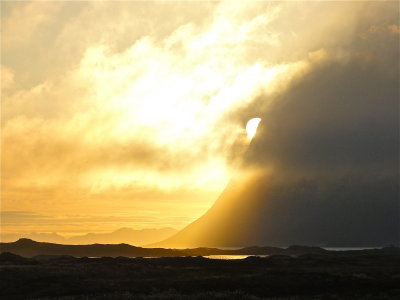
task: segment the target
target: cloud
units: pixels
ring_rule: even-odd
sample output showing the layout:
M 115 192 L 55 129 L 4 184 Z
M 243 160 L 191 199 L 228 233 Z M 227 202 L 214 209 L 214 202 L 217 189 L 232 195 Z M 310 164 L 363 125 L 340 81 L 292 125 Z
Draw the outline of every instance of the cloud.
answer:
M 3 236 L 19 233 L 21 237 L 34 231 L 39 232 L 55 232 L 62 233 L 66 235 L 76 235 L 77 233 L 96 232 L 103 232 L 109 230 L 114 230 L 122 228 L 122 226 L 129 226 L 136 229 L 146 228 L 144 227 L 155 228 L 162 227 L 165 223 L 169 223 L 175 226 L 180 227 L 188 222 L 194 221 L 192 217 L 178 216 L 174 215 L 160 218 L 154 211 L 136 211 L 131 213 L 103 214 L 56 214 L 48 213 L 44 214 L 31 211 L 12 211 L 2 210 L 1 214 L 2 226 L 5 229 L 1 231 Z M 109 229 L 99 228 L 98 224 L 104 224 Z M 34 228 L 31 224 L 35 224 Z
M 1 85 L 2 91 L 5 91 L 12 87 L 13 83 L 14 83 L 14 73 L 11 69 L 4 66 L 1 66 Z
M 57 3 L 53 2 L 29 2 L 27 3 L 22 3 L 12 4 L 13 8 L 8 8 L 9 4 L 4 4 L 9 10 L 9 12 L 2 21 L 2 42 L 9 47 L 17 47 L 25 44 L 29 44 L 36 33 L 41 26 L 47 25 L 52 22 L 53 16 L 61 6 Z
M 198 186 L 202 184 L 221 188 L 228 178 L 225 157 L 244 134 L 243 126 L 225 120 L 224 125 L 219 122 L 229 110 L 244 106 L 252 100 L 268 82 L 271 92 L 277 80 L 296 72 L 300 66 L 296 62 L 271 66 L 257 61 L 252 62 L 246 61 L 247 44 L 256 42 L 258 34 L 277 16 L 277 7 L 258 16 L 254 8 L 243 10 L 237 19 L 237 7 L 224 2 L 213 13 L 209 24 L 196 25 L 195 21 L 180 25 L 165 36 L 157 39 L 154 35 L 142 36 L 121 51 L 116 51 L 112 41 L 100 39 L 96 44 L 87 47 L 79 63 L 74 70 L 58 76 L 56 80 L 49 79 L 29 89 L 19 90 L 5 99 L 3 138 L 6 145 L 4 156 L 6 178 L 14 177 L 14 184 L 58 185 L 73 173 L 77 185 L 95 186 L 104 185 L 108 186 L 132 184 L 169 185 L 175 186 L 188 185 Z M 105 10 L 103 5 L 95 5 L 83 11 L 83 23 L 86 15 Z M 273 37 L 262 40 L 259 44 L 274 44 Z M 68 31 L 64 29 L 61 34 L 64 40 Z M 119 26 L 125 25 L 124 17 Z M 244 45 L 237 48 L 233 44 Z
M 4 97 L 2 115 L 2 152 L 5 204 L 8 208 L 32 210 L 47 210 L 50 202 L 55 207 L 67 206 L 73 209 L 92 207 L 98 201 L 110 210 L 107 202 L 99 198 L 124 197 L 124 205 L 130 201 L 133 208 L 141 199 L 143 190 L 154 191 L 147 205 L 162 199 L 171 204 L 170 213 L 183 202 L 165 194 L 171 193 L 178 199 L 186 199 L 191 216 L 199 216 L 224 187 L 247 147 L 244 126 L 247 120 L 264 114 L 263 123 L 268 124 L 269 112 L 280 102 L 285 103 L 288 91 L 293 91 L 292 83 L 326 68 L 330 73 L 336 64 L 344 69 L 350 60 L 369 70 L 368 64 L 379 66 L 382 72 L 395 67 L 387 57 L 396 58 L 383 41 L 394 43 L 396 39 L 393 16 L 383 23 L 376 17 L 349 19 L 349 15 L 370 15 L 378 4 L 348 3 L 269 3 L 253 2 L 248 5 L 228 1 L 219 3 L 133 3 L 117 2 L 29 4 L 9 5 L 6 19 L 3 62 L 14 74 L 14 81 Z M 380 6 L 379 17 L 393 11 L 389 4 Z M 294 116 L 284 122 L 289 126 L 297 121 L 292 105 L 288 105 Z M 266 151 L 279 162 L 278 148 L 272 148 Z M 291 146 L 290 141 L 282 141 L 282 156 Z M 363 36 L 372 26 L 379 26 L 382 30 Z M 298 161 L 297 157 L 288 155 L 284 158 Z M 15 33 L 24 40 L 12 40 Z M 29 64 L 23 58 L 29 53 Z M 317 129 L 306 127 L 316 134 Z M 310 26 L 311 15 L 315 26 Z M 310 84 L 309 89 L 319 91 Z M 382 84 L 378 75 L 375 80 Z

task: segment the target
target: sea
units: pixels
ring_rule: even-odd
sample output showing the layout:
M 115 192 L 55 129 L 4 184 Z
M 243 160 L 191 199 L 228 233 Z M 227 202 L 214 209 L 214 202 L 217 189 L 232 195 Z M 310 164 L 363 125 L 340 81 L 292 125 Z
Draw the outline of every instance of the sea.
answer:
M 233 260 L 244 259 L 250 256 L 254 256 L 252 255 L 209 255 L 207 256 L 203 256 L 203 257 L 211 259 L 229 260 Z M 256 255 L 259 257 L 267 257 L 270 255 Z

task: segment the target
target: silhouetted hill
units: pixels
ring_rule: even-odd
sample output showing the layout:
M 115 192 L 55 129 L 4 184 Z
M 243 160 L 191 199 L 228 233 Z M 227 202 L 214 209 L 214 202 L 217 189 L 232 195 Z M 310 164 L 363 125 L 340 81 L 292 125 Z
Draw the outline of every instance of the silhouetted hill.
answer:
M 80 245 L 67 245 L 50 243 L 38 242 L 28 239 L 19 239 L 18 241 L 10 243 L 1 243 L 1 252 L 9 252 L 27 257 L 31 257 L 37 255 L 70 255 L 78 257 L 88 256 L 89 257 L 96 257 L 109 256 L 113 257 L 120 256 L 134 257 L 143 256 L 171 256 L 176 255 L 175 250 L 165 249 L 148 249 L 125 244 L 102 244 Z
M 0 253 L 0 265 L 28 265 L 37 263 L 34 260 L 23 257 L 20 256 L 9 252 L 4 252 Z
M 353 251 L 329 251 L 318 247 L 298 246 L 291 246 L 286 249 L 275 247 L 249 247 L 238 249 L 229 250 L 214 248 L 171 249 L 157 248 L 147 248 L 137 247 L 126 244 L 103 244 L 81 245 L 67 245 L 38 242 L 28 239 L 22 239 L 11 243 L 0 243 L 0 251 L 6 258 L 11 253 L 27 257 L 35 257 L 40 260 L 50 260 L 55 256 L 63 256 L 67 261 L 71 256 L 78 257 L 160 257 L 195 256 L 222 255 L 290 255 L 297 256 L 305 254 L 327 255 L 350 254 L 354 253 L 359 254 L 388 253 L 400 254 L 400 248 L 392 247 L 381 249 L 376 249 Z
M 122 228 L 110 233 L 89 233 L 85 235 L 68 238 L 68 244 L 81 244 L 104 243 L 110 244 L 125 243 L 135 245 L 143 245 L 162 240 L 169 237 L 177 232 L 177 230 L 172 228 L 148 229 L 136 230 L 129 228 Z
M 143 245 L 160 241 L 167 238 L 177 232 L 177 230 L 172 228 L 166 227 L 167 228 L 151 229 L 143 229 L 137 230 L 129 228 L 121 228 L 114 231 L 106 233 L 89 233 L 82 235 L 67 237 L 62 236 L 56 233 L 38 233 L 34 232 L 27 234 L 1 234 L 1 242 L 13 242 L 21 238 L 26 238 L 37 241 L 42 242 L 65 244 L 92 244 L 96 243 L 109 244 L 116 244 L 125 243 L 133 245 Z

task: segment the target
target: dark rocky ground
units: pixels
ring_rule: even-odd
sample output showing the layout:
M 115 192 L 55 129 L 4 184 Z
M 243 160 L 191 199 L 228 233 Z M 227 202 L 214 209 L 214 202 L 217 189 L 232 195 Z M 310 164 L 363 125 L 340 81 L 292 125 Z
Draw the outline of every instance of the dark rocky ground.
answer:
M 266 258 L 250 257 L 240 260 L 216 260 L 199 257 L 129 258 L 125 257 L 79 258 L 68 256 L 56 256 L 44 255 L 27 258 L 9 253 L 0 253 L 0 294 L 2 299 L 161 299 L 321 299 L 400 299 L 400 254 L 397 248 L 392 251 L 376 251 L 372 252 L 356 251 L 331 254 L 304 254 L 296 256 L 280 255 L 272 255 Z

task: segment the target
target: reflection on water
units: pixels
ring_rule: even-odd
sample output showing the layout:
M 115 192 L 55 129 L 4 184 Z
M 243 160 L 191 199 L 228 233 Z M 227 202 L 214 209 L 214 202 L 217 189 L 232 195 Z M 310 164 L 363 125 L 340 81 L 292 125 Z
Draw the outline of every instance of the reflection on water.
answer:
M 324 249 L 330 251 L 351 251 L 358 250 L 356 251 L 363 250 L 381 249 L 383 247 L 321 247 Z
M 242 259 L 246 258 L 250 256 L 255 256 L 253 255 L 207 255 L 209 256 L 204 256 L 205 258 L 214 259 L 231 260 Z M 259 257 L 266 257 L 270 255 L 268 255 L 256 255 Z

